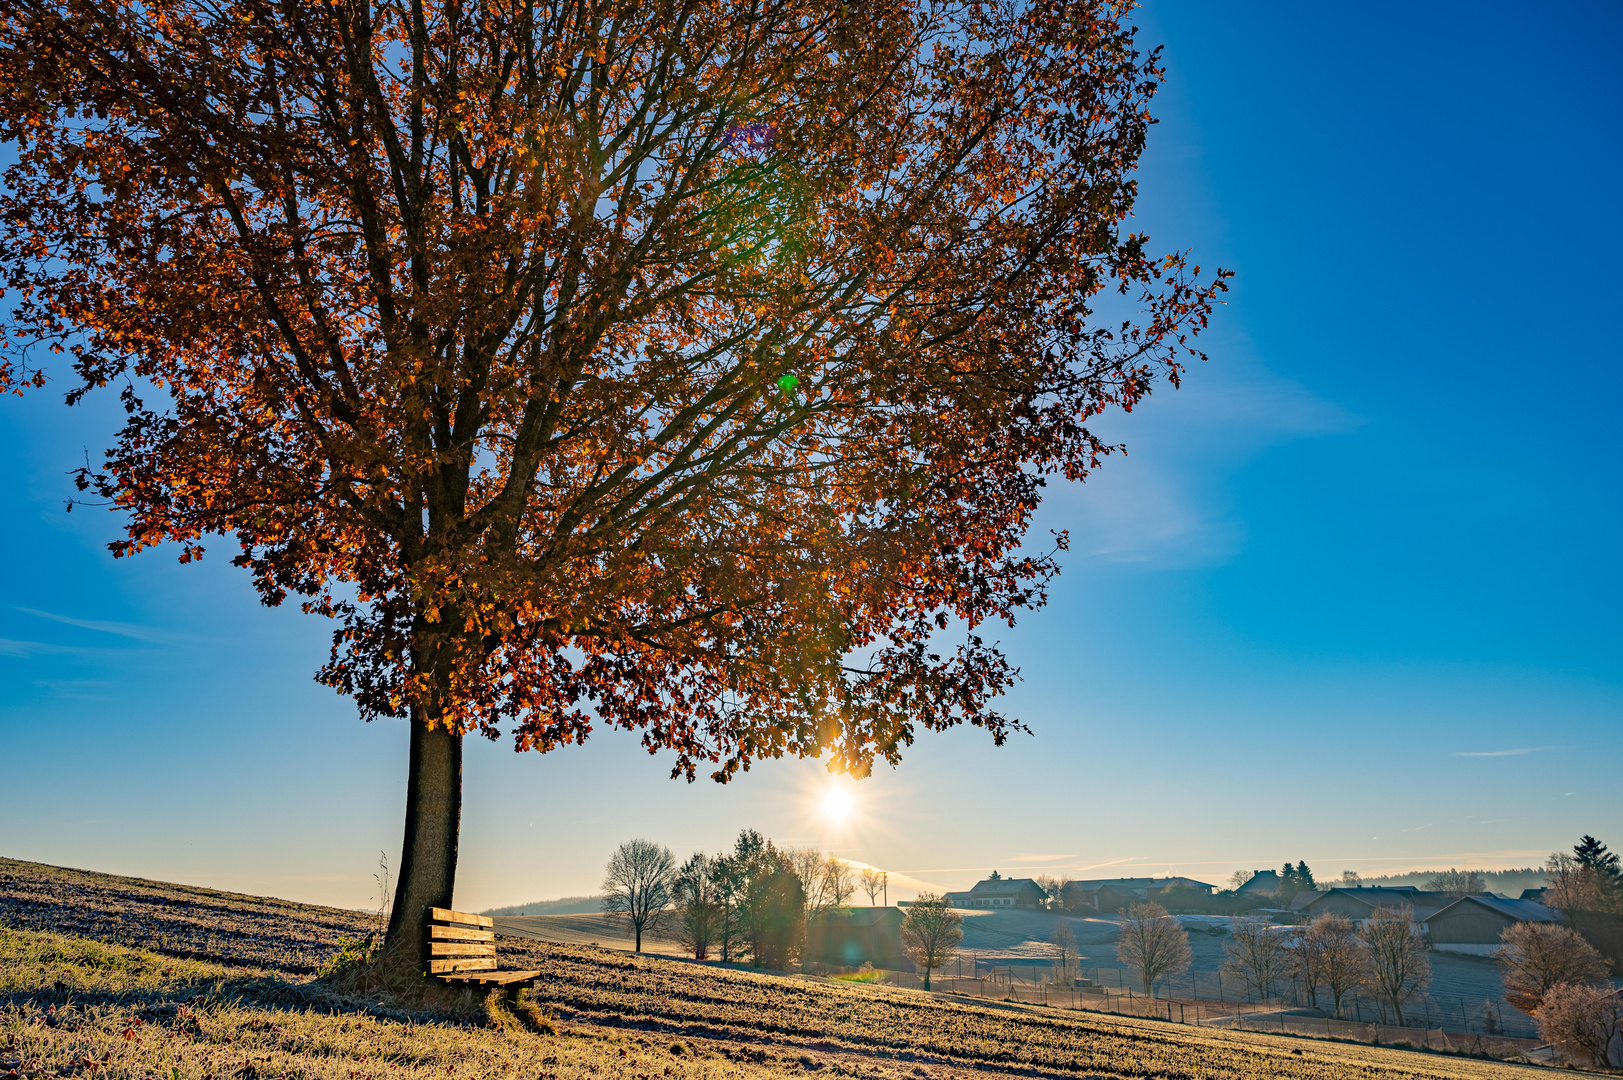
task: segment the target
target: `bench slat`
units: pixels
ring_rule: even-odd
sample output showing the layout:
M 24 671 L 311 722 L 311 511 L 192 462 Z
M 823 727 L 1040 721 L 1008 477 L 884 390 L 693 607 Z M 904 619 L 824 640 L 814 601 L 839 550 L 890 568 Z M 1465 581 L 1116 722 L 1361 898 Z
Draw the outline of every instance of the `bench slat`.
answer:
M 449 926 L 429 925 L 429 935 L 431 940 L 456 940 L 489 943 L 494 941 L 495 936 L 492 931 L 471 929 L 458 926 Z
M 487 928 L 493 927 L 493 919 L 485 916 L 435 907 L 431 907 L 430 912 L 431 919 L 435 921 L 467 924 Z
M 489 956 L 494 957 L 496 953 L 496 946 L 488 944 L 477 944 L 461 942 L 430 942 L 430 956 Z
M 430 959 L 429 964 L 430 974 L 439 974 L 448 972 L 471 971 L 492 971 L 496 969 L 497 963 L 495 956 L 465 959 Z

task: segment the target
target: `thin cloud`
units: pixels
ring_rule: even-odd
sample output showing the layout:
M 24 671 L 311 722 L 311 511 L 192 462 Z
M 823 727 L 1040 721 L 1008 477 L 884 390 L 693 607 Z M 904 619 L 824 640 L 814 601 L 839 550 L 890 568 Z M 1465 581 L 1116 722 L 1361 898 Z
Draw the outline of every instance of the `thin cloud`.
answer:
M 37 688 L 49 691 L 61 697 L 83 700 L 113 700 L 110 694 L 96 692 L 106 690 L 108 685 L 104 680 L 35 680 L 33 685 Z
M 1540 746 L 1490 751 L 1468 752 L 1457 752 L 1454 756 L 1469 757 L 1494 757 L 1517 756 L 1552 750 L 1564 749 L 1560 746 Z
M 88 648 L 56 645 L 38 642 L 0 638 L 0 655 L 29 659 L 44 655 L 89 655 L 101 653 L 105 650 Z
M 15 610 L 41 618 L 79 628 L 128 638 L 154 644 L 173 643 L 179 636 L 170 632 L 131 623 L 111 621 L 79 619 L 30 608 L 19 607 Z
M 1076 853 L 1066 853 L 1062 854 L 1032 854 L 1011 856 L 1009 862 L 1014 863 L 1020 863 L 1051 862 L 1074 858 L 1078 857 Z

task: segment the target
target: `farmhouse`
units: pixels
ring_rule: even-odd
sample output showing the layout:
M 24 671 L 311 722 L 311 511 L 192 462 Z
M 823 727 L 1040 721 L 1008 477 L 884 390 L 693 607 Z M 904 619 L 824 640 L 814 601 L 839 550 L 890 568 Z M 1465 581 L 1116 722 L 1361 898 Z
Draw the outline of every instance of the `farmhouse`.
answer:
M 1155 899 L 1169 890 L 1182 889 L 1210 895 L 1215 886 L 1186 877 L 1173 877 L 1161 878 L 1139 877 L 1135 878 L 1097 879 L 1070 881 L 1065 884 L 1061 898 L 1062 905 L 1069 911 L 1085 907 L 1104 912 L 1114 912 L 1133 904 Z
M 1490 896 L 1469 896 L 1458 900 L 1433 914 L 1427 921 L 1431 947 L 1437 951 L 1483 955 L 1493 955 L 1501 945 L 1500 935 L 1507 928 L 1520 922 L 1559 922 L 1563 919 L 1560 913 L 1532 900 L 1513 900 Z
M 980 881 L 967 892 L 949 892 L 944 897 L 952 907 L 969 908 L 1040 909 L 1046 901 L 1047 893 L 1031 878 L 1004 878 L 995 870 L 990 878 Z
M 1267 895 L 1272 895 L 1279 892 L 1283 884 L 1280 874 L 1273 870 L 1261 870 L 1253 873 L 1251 877 L 1236 889 L 1236 893 Z

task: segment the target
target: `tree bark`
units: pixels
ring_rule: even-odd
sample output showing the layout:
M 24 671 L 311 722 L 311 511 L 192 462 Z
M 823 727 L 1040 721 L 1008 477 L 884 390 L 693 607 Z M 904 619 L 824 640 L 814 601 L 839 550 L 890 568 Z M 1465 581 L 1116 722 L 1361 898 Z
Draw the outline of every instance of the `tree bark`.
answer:
M 441 727 L 430 728 L 422 707 L 412 707 L 411 732 L 404 838 L 398 882 L 387 937 L 388 950 L 394 963 L 418 963 L 426 973 L 428 964 L 427 908 L 452 906 L 458 847 L 462 778 L 462 737 Z

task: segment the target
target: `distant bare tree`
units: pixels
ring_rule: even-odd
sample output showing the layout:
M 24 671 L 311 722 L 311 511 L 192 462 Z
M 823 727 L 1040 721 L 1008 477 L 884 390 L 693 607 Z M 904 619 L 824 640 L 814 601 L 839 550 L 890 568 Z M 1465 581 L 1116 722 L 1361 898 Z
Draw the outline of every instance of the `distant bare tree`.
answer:
M 1536 1016 L 1541 1037 L 1560 1052 L 1570 1063 L 1581 1067 L 1592 1066 L 1608 1069 L 1623 1066 L 1623 996 L 1623 992 L 1584 985 L 1559 984 L 1548 991 Z
M 1507 1000 L 1516 1008 L 1533 1015 L 1538 1010 L 1546 994 L 1558 984 L 1588 985 L 1605 983 L 1608 967 L 1600 953 L 1572 929 L 1558 924 L 1522 922 L 1508 927 L 1500 934 L 1503 945 L 1496 955 Z
M 1356 888 L 1362 885 L 1362 881 L 1361 877 L 1356 871 L 1350 870 L 1344 870 L 1341 875 L 1338 885 L 1344 888 Z
M 679 940 L 691 951 L 694 958 L 701 961 L 708 959 L 709 949 L 721 939 L 726 912 L 723 903 L 723 892 L 717 880 L 717 860 L 706 857 L 703 853 L 696 853 L 685 862 L 675 877 L 672 889 L 673 904 L 678 923 Z
M 1545 865 L 1546 877 L 1545 905 L 1568 913 L 1593 910 L 1600 906 L 1600 890 L 1598 877 L 1592 868 L 1565 853 L 1551 853 Z
M 1310 1007 L 1318 1008 L 1317 994 L 1324 981 L 1323 970 L 1323 940 L 1311 933 L 1311 926 L 1298 930 L 1292 947 L 1286 949 L 1287 968 L 1291 977 L 1301 985 Z
M 1229 886 L 1231 890 L 1237 890 L 1255 876 L 1255 871 L 1249 870 L 1237 870 L 1232 872 L 1229 878 Z
M 1159 903 L 1148 902 L 1131 905 L 1121 927 L 1116 951 L 1119 960 L 1139 977 L 1151 997 L 1155 997 L 1154 984 L 1157 980 L 1178 975 L 1188 970 L 1192 960 L 1186 931 Z
M 640 953 L 643 935 L 656 929 L 670 905 L 676 869 L 670 850 L 649 840 L 635 839 L 621 844 L 606 866 L 603 887 L 602 911 L 625 919 L 634 930 L 636 951 Z
M 1434 875 L 1425 885 L 1428 891 L 1441 892 L 1457 898 L 1483 894 L 1487 891 L 1484 877 L 1481 872 L 1472 870 L 1462 871 L 1452 868 Z
M 1358 937 L 1353 923 L 1347 916 L 1337 913 L 1327 913 L 1312 920 L 1308 927 L 1304 940 L 1311 943 L 1316 952 L 1316 976 L 1332 997 L 1335 1015 L 1339 1018 L 1342 1012 L 1342 1001 L 1347 994 L 1366 981 L 1368 963 L 1367 951 Z
M 942 968 L 955 952 L 963 937 L 962 916 L 948 906 L 944 898 L 934 893 L 920 893 L 908 910 L 900 929 L 901 944 L 904 952 L 923 972 L 923 989 L 930 989 L 930 970 Z
M 1063 906 L 1063 895 L 1065 888 L 1070 883 L 1070 877 L 1063 875 L 1039 875 L 1034 878 L 1034 882 L 1045 894 L 1044 906 L 1051 910 L 1061 910 Z
M 1224 971 L 1239 979 L 1246 987 L 1264 999 L 1273 996 L 1276 984 L 1288 976 L 1289 968 L 1284 932 L 1269 920 L 1253 917 L 1241 917 L 1232 921 L 1230 938 L 1225 945 Z
M 1367 985 L 1384 1004 L 1391 1006 L 1399 1026 L 1403 1025 L 1403 1003 L 1430 983 L 1430 968 L 1425 945 L 1414 923 L 1414 911 L 1410 904 L 1395 908 L 1377 908 L 1372 916 L 1363 921 L 1358 935 L 1368 952 Z
M 825 879 L 827 883 L 827 892 L 831 895 L 833 907 L 845 907 L 856 892 L 851 866 L 846 862 L 836 857 L 830 857 L 825 868 Z
M 800 880 L 805 896 L 807 915 L 814 915 L 845 904 L 854 892 L 849 865 L 814 848 L 794 848 L 783 852 Z
M 1055 970 L 1055 981 L 1062 984 L 1069 984 L 1074 977 L 1073 972 L 1078 953 L 1076 939 L 1067 921 L 1063 918 L 1057 920 L 1055 928 L 1049 939 L 1055 950 L 1054 966 Z
M 882 872 L 874 868 L 869 867 L 861 870 L 858 876 L 858 883 L 861 890 L 867 894 L 871 906 L 877 906 L 877 899 L 884 886 L 884 880 Z

